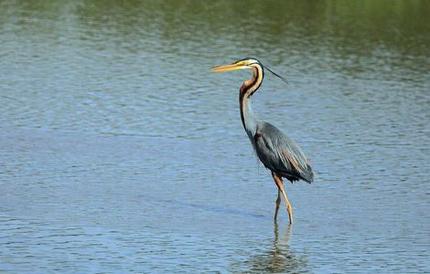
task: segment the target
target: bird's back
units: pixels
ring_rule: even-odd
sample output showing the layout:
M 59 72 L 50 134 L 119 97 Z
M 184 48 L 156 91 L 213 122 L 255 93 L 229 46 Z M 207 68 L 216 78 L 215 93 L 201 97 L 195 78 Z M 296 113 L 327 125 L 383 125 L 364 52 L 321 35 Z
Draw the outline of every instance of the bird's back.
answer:
M 265 167 L 291 181 L 299 180 L 302 179 L 309 183 L 313 182 L 313 172 L 311 167 L 303 152 L 301 150 L 298 145 L 277 128 L 269 123 L 262 121 L 258 123 L 256 132 L 252 141 L 257 154 L 259 158 Z

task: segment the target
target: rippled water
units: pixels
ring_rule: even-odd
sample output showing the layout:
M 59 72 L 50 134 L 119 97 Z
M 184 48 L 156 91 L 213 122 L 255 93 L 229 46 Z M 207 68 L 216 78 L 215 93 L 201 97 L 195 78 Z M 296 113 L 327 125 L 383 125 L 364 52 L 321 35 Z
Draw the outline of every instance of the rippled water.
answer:
M 38 273 L 57 272 L 75 273 L 104 272 L 308 272 L 312 273 L 379 272 L 389 273 L 430 272 L 430 148 L 430 36 L 429 5 L 427 1 L 399 1 L 319 2 L 221 1 L 212 3 L 196 1 L 4 1 L 0 2 L 0 194 L 0 272 Z M 267 171 L 258 163 L 240 123 L 237 98 L 239 86 L 249 73 L 210 74 L 209 67 L 226 63 L 245 56 L 254 56 L 289 79 L 289 86 L 268 74 L 261 91 L 254 96 L 254 108 L 261 118 L 271 121 L 299 143 L 310 158 L 317 173 L 315 184 L 287 184 L 287 190 L 295 210 L 295 225 L 289 228 L 287 214 L 283 211 L 277 225 L 272 220 L 276 189 Z

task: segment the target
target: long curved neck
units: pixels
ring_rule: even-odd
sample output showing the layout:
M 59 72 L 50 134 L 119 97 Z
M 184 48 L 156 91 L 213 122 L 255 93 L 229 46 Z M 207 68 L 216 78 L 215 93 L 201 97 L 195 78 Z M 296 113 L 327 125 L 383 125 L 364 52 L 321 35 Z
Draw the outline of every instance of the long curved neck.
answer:
M 259 87 L 260 87 L 264 77 L 264 73 L 263 68 L 259 65 L 255 65 L 252 69 L 253 73 L 253 77 L 249 80 L 244 81 L 240 89 L 240 94 L 239 98 L 240 106 L 240 110 L 242 123 L 245 130 L 250 139 L 251 139 L 252 141 L 257 129 L 257 120 L 255 117 L 251 107 L 250 97 L 254 94 Z

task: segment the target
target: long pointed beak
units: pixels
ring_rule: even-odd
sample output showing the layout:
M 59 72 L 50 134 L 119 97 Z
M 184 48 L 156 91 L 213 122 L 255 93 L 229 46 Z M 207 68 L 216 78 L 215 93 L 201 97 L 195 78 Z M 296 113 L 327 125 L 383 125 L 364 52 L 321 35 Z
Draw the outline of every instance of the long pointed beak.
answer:
M 222 65 L 213 67 L 212 70 L 214 72 L 224 72 L 237 70 L 249 68 L 247 66 L 240 64 L 230 64 L 228 65 Z

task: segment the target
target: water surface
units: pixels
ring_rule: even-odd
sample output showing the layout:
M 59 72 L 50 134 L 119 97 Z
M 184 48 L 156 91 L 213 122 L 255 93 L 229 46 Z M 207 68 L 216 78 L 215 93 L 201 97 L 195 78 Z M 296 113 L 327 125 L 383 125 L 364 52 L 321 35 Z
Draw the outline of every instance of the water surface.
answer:
M 362 1 L 358 2 L 264 1 L 218 1 L 213 3 L 196 1 L 59 1 L 1 1 L 0 6 L 0 100 L 2 107 L 0 120 L 0 271 L 16 273 L 79 272 L 264 272 L 325 273 L 376 272 L 386 273 L 429 272 L 430 143 L 430 4 L 426 1 Z M 210 74 L 209 67 L 253 55 L 289 79 L 289 86 L 268 74 L 261 90 L 253 98 L 254 108 L 260 117 L 275 124 L 300 144 L 312 162 L 317 174 L 314 184 L 287 184 L 287 190 L 295 210 L 295 225 L 288 228 L 287 213 L 283 212 L 277 225 L 272 220 L 276 190 L 267 170 L 258 163 L 240 123 L 238 107 L 238 88 L 249 73 Z

